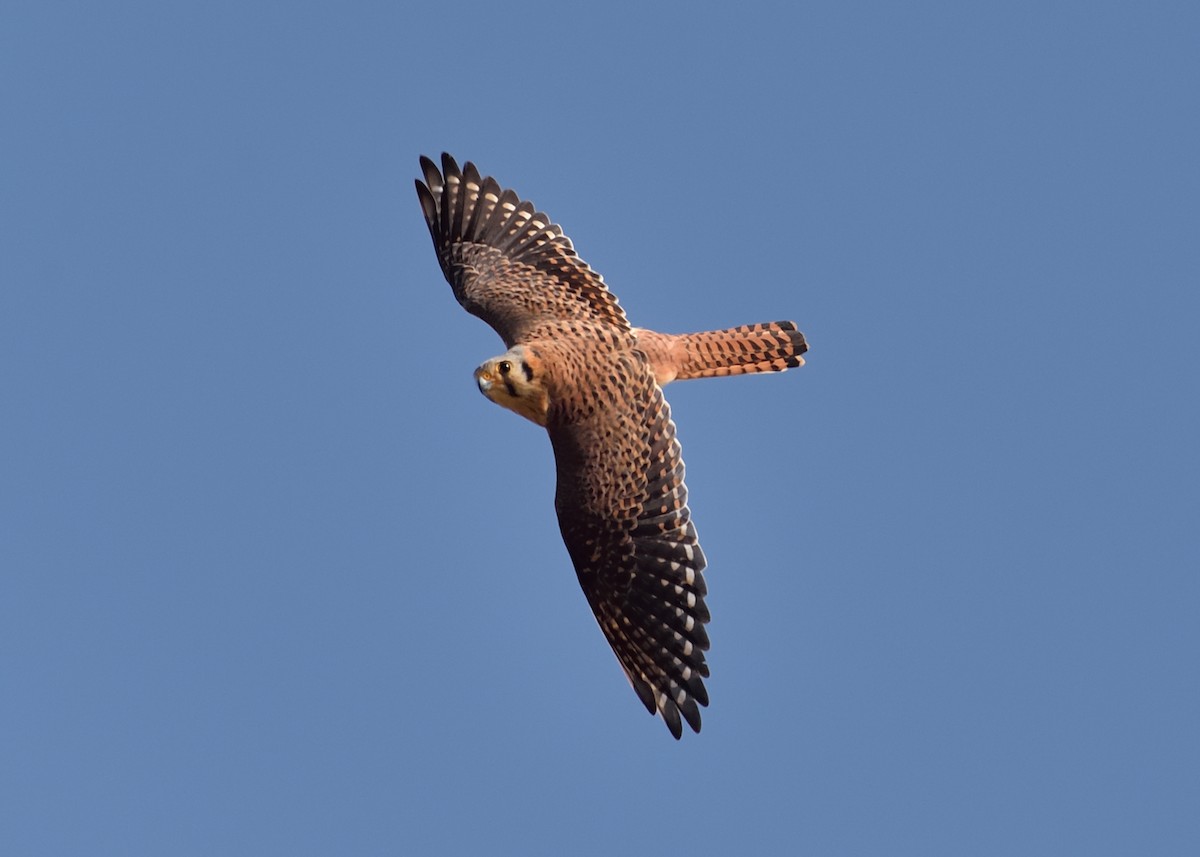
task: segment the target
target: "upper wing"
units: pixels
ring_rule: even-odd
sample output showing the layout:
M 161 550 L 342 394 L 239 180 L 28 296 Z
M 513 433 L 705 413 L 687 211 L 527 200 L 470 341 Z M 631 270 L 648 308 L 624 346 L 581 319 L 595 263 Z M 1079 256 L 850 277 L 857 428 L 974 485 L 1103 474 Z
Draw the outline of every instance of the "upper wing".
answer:
M 669 408 L 643 357 L 635 352 L 619 356 L 615 373 L 601 374 L 572 418 L 547 424 L 557 464 L 556 508 L 563 538 L 590 606 L 638 696 L 651 713 L 659 712 L 675 738 L 681 737 L 681 716 L 695 732 L 701 730 L 700 707 L 709 703 L 702 679 L 710 675 L 703 652 L 710 646 L 704 626 L 710 616 L 704 601 L 706 587 L 702 572 L 706 562 L 690 518 L 681 454 Z
M 417 192 L 443 271 L 461 305 L 493 327 L 510 347 L 544 321 L 571 319 L 597 321 L 630 329 L 623 311 L 598 274 L 577 256 L 570 240 L 556 224 L 510 190 L 503 190 L 492 177 L 482 178 L 471 161 L 461 170 L 450 155 L 442 154 L 442 173 L 428 157 L 420 157 L 425 182 L 416 181 Z

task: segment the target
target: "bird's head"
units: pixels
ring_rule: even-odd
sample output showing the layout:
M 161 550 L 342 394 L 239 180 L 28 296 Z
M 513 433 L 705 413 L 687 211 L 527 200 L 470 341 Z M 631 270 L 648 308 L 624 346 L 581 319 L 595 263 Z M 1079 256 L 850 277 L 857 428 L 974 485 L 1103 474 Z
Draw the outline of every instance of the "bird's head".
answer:
M 548 396 L 541 361 L 534 352 L 523 346 L 517 345 L 504 354 L 485 362 L 476 369 L 474 375 L 481 392 L 492 401 L 542 426 L 547 424 Z

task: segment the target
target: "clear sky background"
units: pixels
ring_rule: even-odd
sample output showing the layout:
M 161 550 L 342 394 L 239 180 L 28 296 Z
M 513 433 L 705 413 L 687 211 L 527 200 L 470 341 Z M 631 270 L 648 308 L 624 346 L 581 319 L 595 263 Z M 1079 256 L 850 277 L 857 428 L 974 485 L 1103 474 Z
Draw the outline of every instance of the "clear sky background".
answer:
M 9 2 L 0 18 L 0 839 L 10 855 L 401 855 L 434 854 L 1194 855 L 1200 852 L 1200 394 L 1196 366 L 1200 273 L 1200 13 L 1194 3 L 463 4 L 111 3 Z M 812 342 L 808 366 L 779 376 L 693 382 L 668 388 L 687 463 L 693 511 L 710 564 L 712 702 L 701 733 L 677 742 L 640 707 L 591 617 L 556 529 L 551 451 L 543 432 L 481 398 L 470 372 L 504 347 L 488 327 L 459 309 L 441 275 L 412 189 L 419 153 L 473 161 L 559 221 L 639 325 L 675 332 L 793 318 Z

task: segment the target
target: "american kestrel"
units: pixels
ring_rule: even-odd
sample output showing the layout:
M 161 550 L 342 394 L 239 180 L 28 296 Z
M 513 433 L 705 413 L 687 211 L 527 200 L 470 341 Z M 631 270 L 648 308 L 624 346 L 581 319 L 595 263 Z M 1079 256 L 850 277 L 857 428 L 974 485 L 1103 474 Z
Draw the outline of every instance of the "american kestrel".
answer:
M 461 170 L 453 158 L 443 153 L 441 170 L 426 156 L 420 159 L 424 179 L 415 186 L 443 273 L 461 305 L 496 330 L 509 350 L 474 370 L 479 390 L 488 398 L 547 429 L 556 460 L 557 484 L 555 506 L 562 536 L 586 598 L 636 694 L 651 714 L 659 714 L 676 740 L 682 736 L 681 718 L 697 733 L 701 728 L 700 706 L 708 706 L 705 652 L 709 647 L 704 558 L 688 508 L 681 449 L 661 387 L 674 380 L 783 370 L 803 365 L 807 342 L 792 322 L 775 322 L 693 334 L 666 334 L 632 327 L 600 276 L 581 260 L 559 225 L 467 162 Z

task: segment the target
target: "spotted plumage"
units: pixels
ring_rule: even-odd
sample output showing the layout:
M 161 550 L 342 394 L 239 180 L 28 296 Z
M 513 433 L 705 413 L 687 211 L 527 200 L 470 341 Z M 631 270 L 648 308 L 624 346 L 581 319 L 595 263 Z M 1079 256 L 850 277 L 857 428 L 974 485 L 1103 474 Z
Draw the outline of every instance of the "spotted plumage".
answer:
M 476 381 L 486 397 L 548 429 L 558 472 L 555 506 L 563 539 L 590 607 L 639 698 L 651 713 L 658 713 L 677 739 L 684 722 L 697 733 L 702 723 L 699 708 L 709 702 L 703 679 L 710 675 L 704 653 L 709 648 L 704 556 L 689 511 L 680 447 L 661 386 L 674 380 L 777 371 L 802 365 L 807 342 L 792 322 L 776 322 L 677 336 L 632 327 L 600 276 L 578 257 L 559 225 L 467 162 L 462 168 L 444 153 L 441 168 L 422 156 L 423 180 L 415 184 L 441 267 L 459 302 L 498 331 L 509 350 L 476 369 Z

